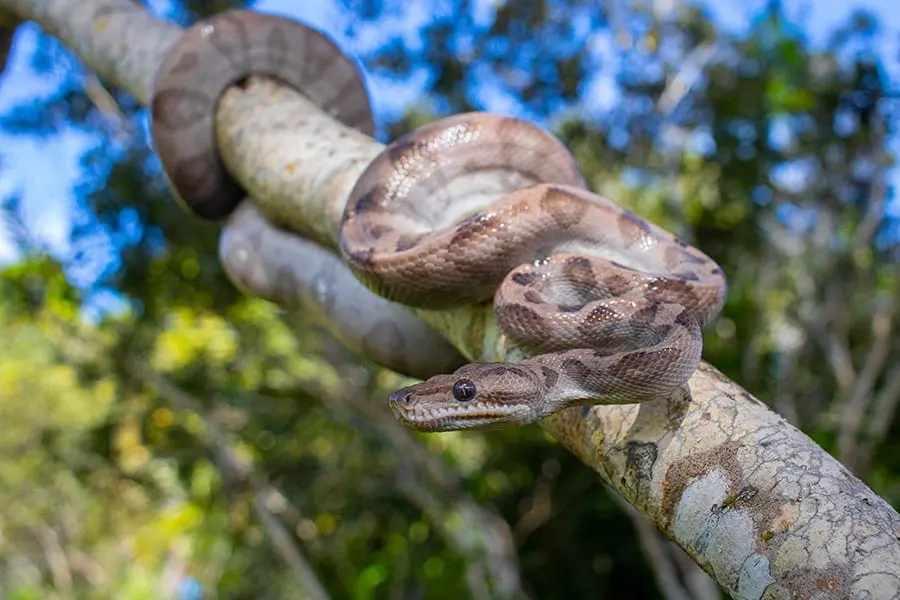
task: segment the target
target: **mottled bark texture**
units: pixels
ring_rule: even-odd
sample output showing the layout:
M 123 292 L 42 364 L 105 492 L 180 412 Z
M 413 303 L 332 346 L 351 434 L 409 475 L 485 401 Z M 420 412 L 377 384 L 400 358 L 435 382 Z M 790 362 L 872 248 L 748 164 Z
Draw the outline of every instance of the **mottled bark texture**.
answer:
M 688 392 L 649 404 L 569 410 L 541 424 L 680 546 L 736 598 L 900 598 L 900 514 L 806 436 L 709 365 L 703 364 L 691 381 Z M 226 164 L 267 214 L 335 250 L 341 209 L 353 182 L 381 145 L 337 124 L 296 93 L 260 78 L 241 89 L 232 88 L 222 99 L 218 115 L 219 142 Z M 128 89 L 144 104 L 148 102 L 154 68 L 179 31 L 177 27 L 148 16 L 142 8 L 124 0 L 0 0 L 0 7 L 23 19 L 33 19 L 75 51 L 96 74 Z M 418 311 L 473 359 L 496 360 L 521 358 L 497 331 L 489 310 Z

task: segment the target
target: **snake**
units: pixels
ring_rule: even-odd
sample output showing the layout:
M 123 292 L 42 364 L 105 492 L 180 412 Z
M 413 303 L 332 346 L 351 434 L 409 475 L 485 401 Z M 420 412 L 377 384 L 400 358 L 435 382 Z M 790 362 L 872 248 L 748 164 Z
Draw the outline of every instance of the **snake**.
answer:
M 426 432 L 527 425 L 572 407 L 599 404 L 632 404 L 666 397 L 689 380 L 702 358 L 702 329 L 722 310 L 728 290 L 724 271 L 708 255 L 612 201 L 589 191 L 573 155 L 552 135 L 533 124 L 516 118 L 477 112 L 451 116 L 416 129 L 389 144 L 361 174 L 347 202 L 341 229 L 341 247 L 351 269 L 373 290 L 391 300 L 418 308 L 443 309 L 492 300 L 497 324 L 513 344 L 531 355 L 519 362 L 474 362 L 391 393 L 389 402 L 399 421 Z
M 525 356 L 514 362 L 463 362 L 454 369 L 433 365 L 420 370 L 420 381 L 390 393 L 388 403 L 398 421 L 414 429 L 431 432 L 525 426 L 571 408 L 603 404 L 633 404 L 666 397 L 689 382 L 702 357 L 702 330 L 722 311 L 728 291 L 724 271 L 711 257 L 671 233 L 590 190 L 573 154 L 548 131 L 524 119 L 478 111 L 445 117 L 407 133 L 387 145 L 362 172 L 347 199 L 340 225 L 339 249 L 348 270 L 371 296 L 419 311 L 490 305 L 500 333 Z M 157 75 L 153 102 L 153 139 L 170 182 L 189 209 L 202 218 L 221 219 L 233 214 L 245 195 L 218 160 L 213 123 L 218 97 L 227 87 L 254 73 L 271 74 L 299 90 L 339 121 L 371 134 L 371 110 L 359 70 L 334 44 L 300 23 L 252 12 L 232 11 L 195 24 L 176 44 Z M 284 255 L 299 263 L 309 260 L 299 254 L 261 254 L 256 268 L 284 268 Z M 262 288 L 260 294 L 285 303 L 285 296 Z M 430 344 L 411 350 L 430 354 Z M 249 287 L 260 277 L 244 276 Z
M 359 67 L 341 51 L 334 41 L 318 30 L 284 17 L 245 10 L 229 10 L 198 21 L 183 31 L 155 72 L 151 104 L 151 136 L 162 165 L 177 198 L 188 211 L 206 220 L 219 221 L 228 217 L 245 197 L 245 192 L 225 168 L 217 148 L 215 117 L 219 99 L 228 87 L 240 84 L 251 75 L 264 75 L 274 78 L 299 91 L 335 119 L 365 134 L 373 135 L 374 123 L 368 95 Z

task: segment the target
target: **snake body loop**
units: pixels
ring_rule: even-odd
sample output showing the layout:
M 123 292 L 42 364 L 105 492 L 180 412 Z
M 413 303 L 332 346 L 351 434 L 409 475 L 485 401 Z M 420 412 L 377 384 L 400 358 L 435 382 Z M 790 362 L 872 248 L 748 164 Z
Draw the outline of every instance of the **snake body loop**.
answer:
M 409 426 L 427 431 L 523 425 L 578 405 L 640 402 L 665 396 L 689 380 L 699 362 L 702 349 L 701 329 L 721 311 L 728 290 L 723 272 L 710 257 L 614 203 L 588 191 L 573 156 L 548 132 L 521 120 L 483 113 L 469 113 L 444 119 L 413 131 L 390 144 L 367 168 L 350 194 L 341 224 L 340 248 L 352 272 L 369 288 L 390 301 L 421 308 L 442 309 L 493 300 L 494 314 L 504 335 L 533 356 L 517 363 L 472 363 L 392 393 L 390 403 L 397 418 Z M 346 124 L 371 134 L 373 127 L 368 99 L 359 70 L 325 36 L 296 22 L 246 11 L 231 11 L 196 24 L 177 43 L 157 75 L 152 109 L 154 142 L 171 183 L 188 208 L 205 219 L 221 219 L 232 213 L 245 194 L 223 167 L 216 148 L 214 124 L 217 102 L 225 88 L 253 74 L 268 74 L 285 81 Z M 256 294 L 290 306 L 309 284 L 294 268 L 299 291 L 280 286 L 277 278 L 316 253 L 277 233 L 248 210 L 236 212 L 226 228 L 220 252 L 230 276 Z M 329 275 L 330 298 L 341 294 L 385 311 L 385 319 L 412 335 L 380 336 L 381 349 L 363 350 L 383 363 L 398 355 L 398 340 L 417 340 L 418 347 L 402 351 L 422 353 L 415 373 L 424 377 L 459 363 L 455 351 L 435 342 L 419 322 L 392 317 L 395 304 L 370 302 L 371 292 Z M 341 335 L 372 335 L 347 326 Z M 345 308 L 323 308 L 328 315 L 348 314 Z
M 215 127 L 215 116 L 219 98 L 226 89 L 252 75 L 267 75 L 278 79 L 301 92 L 323 110 L 348 126 L 372 136 L 374 126 L 368 97 L 359 68 L 325 35 L 300 23 L 281 17 L 243 10 L 231 10 L 202 20 L 185 30 L 156 73 L 151 108 L 152 121 L 151 132 L 160 159 L 174 189 L 190 211 L 203 219 L 220 220 L 228 216 L 245 196 L 244 191 L 225 169 L 217 149 Z
M 445 308 L 494 299 L 494 312 L 501 329 L 515 344 L 536 355 L 517 363 L 473 363 L 393 393 L 390 402 L 397 417 L 410 426 L 428 431 L 525 425 L 569 407 L 587 404 L 633 403 L 662 397 L 687 382 L 699 363 L 702 347 L 701 329 L 721 310 L 726 294 L 726 278 L 716 263 L 703 253 L 612 202 L 587 191 L 573 157 L 549 134 L 525 121 L 480 112 L 449 117 L 416 130 L 389 145 L 360 177 L 345 208 L 340 246 L 352 269 L 373 289 L 392 300 L 422 308 Z

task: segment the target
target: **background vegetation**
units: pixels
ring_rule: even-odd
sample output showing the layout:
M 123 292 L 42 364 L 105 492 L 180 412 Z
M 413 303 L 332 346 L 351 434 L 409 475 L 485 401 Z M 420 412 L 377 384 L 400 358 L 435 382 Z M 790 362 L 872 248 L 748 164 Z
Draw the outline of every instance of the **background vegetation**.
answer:
M 536 427 L 498 433 L 418 436 L 394 423 L 384 400 L 401 379 L 347 352 L 303 318 L 235 291 L 217 262 L 217 228 L 185 217 L 170 198 L 145 135 L 147 114 L 119 89 L 99 87 L 56 41 L 40 36 L 28 59 L 37 71 L 59 80 L 59 90 L 39 102 L 26 98 L 0 116 L 5 136 L 52 138 L 71 128 L 91 135 L 76 181 L 73 226 L 65 253 L 37 242 L 26 221 L 30 208 L 14 190 L 3 201 L 4 226 L 21 254 L 0 276 L 0 598 L 295 598 L 310 571 L 333 598 L 591 597 L 712 598 L 717 594 L 682 556 L 616 501 L 589 471 Z M 900 394 L 898 315 L 898 220 L 890 181 L 894 125 L 892 93 L 876 43 L 883 34 L 873 17 L 857 13 L 817 50 L 775 2 L 760 13 L 745 36 L 723 31 L 702 8 L 686 3 L 598 3 L 576 0 L 501 2 L 486 12 L 467 0 L 427 0 L 424 25 L 412 34 L 396 24 L 409 3 L 398 0 L 342 0 L 353 41 L 380 32 L 380 43 L 350 46 L 377 81 L 403 83 L 416 76 L 428 83 L 401 111 L 378 112 L 385 141 L 439 116 L 486 107 L 532 118 L 550 127 L 574 151 L 594 188 L 695 243 L 723 265 L 732 287 L 724 314 L 706 334 L 705 358 L 816 439 L 895 506 L 900 498 L 900 450 L 894 417 Z M 243 3 L 199 0 L 179 4 L 168 16 L 187 22 Z

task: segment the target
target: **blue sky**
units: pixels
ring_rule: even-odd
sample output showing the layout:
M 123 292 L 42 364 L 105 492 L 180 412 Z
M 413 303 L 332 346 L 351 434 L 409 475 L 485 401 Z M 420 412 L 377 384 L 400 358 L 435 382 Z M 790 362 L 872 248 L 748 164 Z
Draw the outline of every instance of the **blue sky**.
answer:
M 19 195 L 23 211 L 23 219 L 30 238 L 53 255 L 63 257 L 70 253 L 69 234 L 76 204 L 73 183 L 80 175 L 79 156 L 96 142 L 88 136 L 73 128 L 48 137 L 0 135 L 0 198 Z M 420 44 L 416 25 L 434 16 L 415 3 L 402 15 L 368 29 L 356 40 L 348 40 L 343 36 L 349 17 L 334 0 L 299 2 L 295 0 L 261 0 L 254 5 L 257 10 L 293 16 L 326 32 L 348 50 L 376 48 L 387 32 L 403 31 L 408 45 Z M 900 79 L 896 57 L 900 56 L 900 10 L 890 8 L 898 0 L 858 0 L 853 2 L 782 0 L 790 17 L 800 24 L 814 45 L 821 45 L 838 25 L 856 8 L 866 8 L 878 16 L 882 27 L 879 49 L 895 85 Z M 60 65 L 48 74 L 37 75 L 30 67 L 31 57 L 38 41 L 39 32 L 36 26 L 29 24 L 20 29 L 5 74 L 0 80 L 0 115 L 23 100 L 38 99 L 52 93 L 71 73 L 66 73 L 67 65 Z M 426 73 L 416 72 L 402 82 L 369 76 L 369 86 L 379 117 L 397 116 L 425 82 Z M 723 27 L 741 32 L 765 4 L 765 0 L 717 0 L 705 3 Z M 591 87 L 590 104 L 601 110 L 615 100 L 608 74 L 600 73 Z M 0 267 L 18 259 L 7 228 L 0 221 Z M 492 95 L 488 110 L 511 113 L 517 109 L 500 95 Z M 167 14 L 171 7 L 167 0 L 157 0 L 150 5 L 159 14 Z M 474 2 L 483 18 L 490 16 L 492 0 Z M 659 5 L 679 0 L 656 0 Z M 896 187 L 900 190 L 900 178 L 894 177 Z

